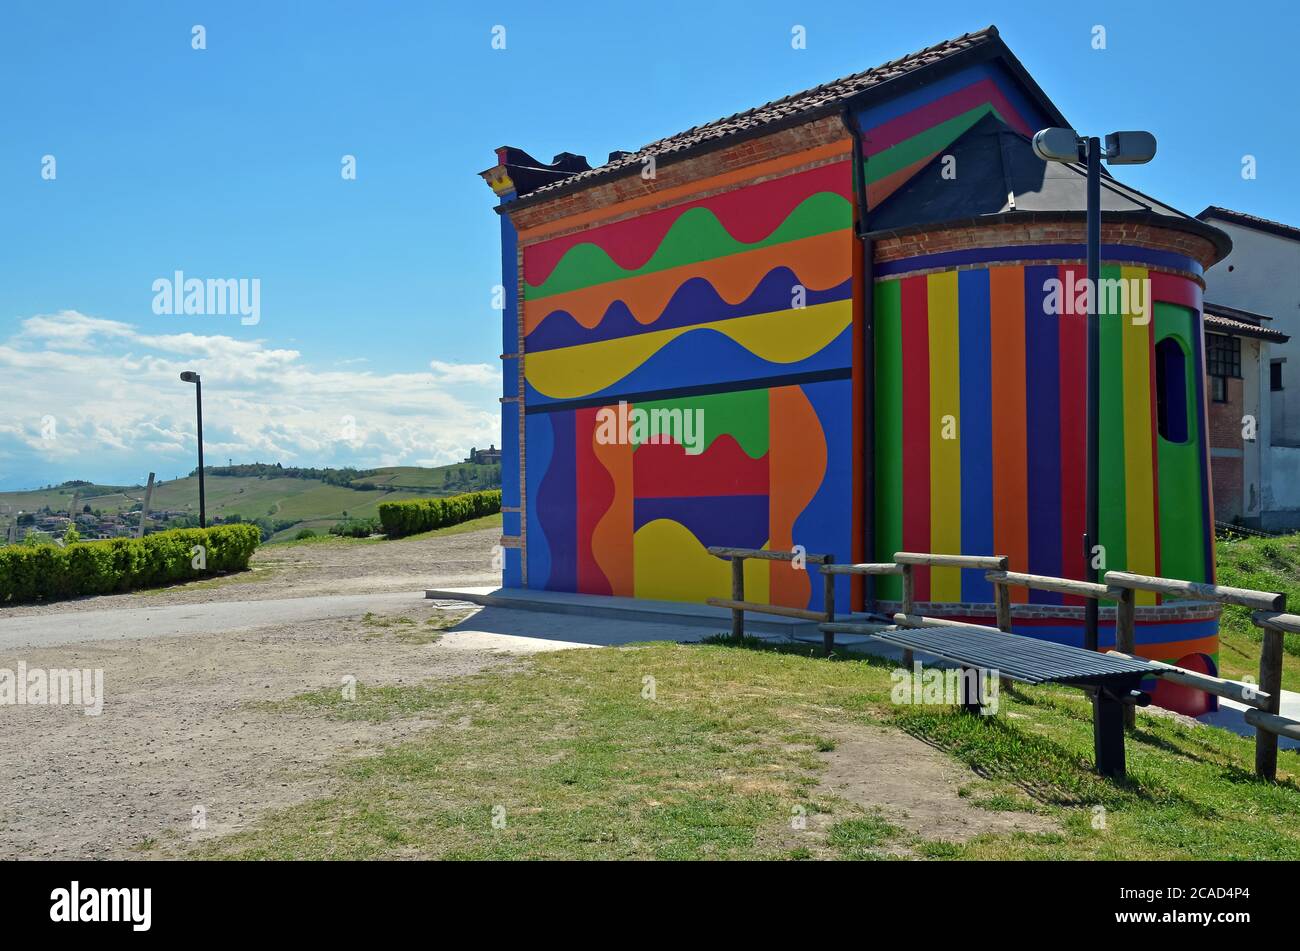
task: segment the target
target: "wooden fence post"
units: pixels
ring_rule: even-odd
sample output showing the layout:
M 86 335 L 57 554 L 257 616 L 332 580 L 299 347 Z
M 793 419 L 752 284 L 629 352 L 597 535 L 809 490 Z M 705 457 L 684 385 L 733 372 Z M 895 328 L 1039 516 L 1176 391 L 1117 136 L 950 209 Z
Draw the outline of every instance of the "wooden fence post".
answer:
M 733 555 L 731 559 L 732 585 L 732 600 L 737 601 L 744 601 L 744 561 L 743 557 Z M 732 608 L 732 624 L 731 635 L 733 640 L 739 641 L 743 639 L 744 631 L 744 610 Z
M 1012 617 L 1010 593 L 1008 584 L 1004 582 L 996 582 L 994 586 L 997 626 L 1002 632 L 1012 633 Z
M 1283 631 L 1264 625 L 1262 629 L 1263 639 L 1261 651 L 1259 679 L 1260 690 L 1268 694 L 1268 699 L 1261 708 L 1264 712 L 1276 715 L 1280 710 L 1282 680 Z M 1273 782 L 1276 778 L 1278 747 L 1278 737 L 1276 733 L 1256 726 L 1256 774 Z
M 994 582 L 996 617 L 996 623 L 999 630 L 1008 633 L 1013 633 L 1011 603 L 1009 585 L 1005 582 Z M 1000 689 L 1012 689 L 1012 681 L 1006 678 L 1000 678 Z
M 1132 589 L 1124 589 L 1117 603 L 1115 630 L 1115 649 L 1124 654 L 1133 655 L 1135 649 L 1136 591 Z M 1126 704 L 1124 710 L 1124 723 L 1126 728 L 1134 728 L 1136 724 L 1136 705 Z
M 825 571 L 825 565 L 822 566 L 824 585 L 824 605 L 826 616 L 826 623 L 833 624 L 835 620 L 835 574 Z M 832 653 L 834 646 L 834 631 L 824 631 L 824 647 L 827 657 Z
M 910 564 L 903 564 L 901 580 L 902 590 L 902 613 L 909 616 L 915 613 L 914 590 L 914 566 Z M 903 664 L 910 674 L 914 663 L 913 651 L 909 648 L 903 651 Z

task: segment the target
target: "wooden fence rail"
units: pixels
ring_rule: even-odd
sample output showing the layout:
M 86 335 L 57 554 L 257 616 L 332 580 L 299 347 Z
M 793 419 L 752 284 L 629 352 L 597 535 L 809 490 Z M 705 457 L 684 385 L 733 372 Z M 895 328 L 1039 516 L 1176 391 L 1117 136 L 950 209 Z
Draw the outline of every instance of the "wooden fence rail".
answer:
M 955 627 L 988 632 L 1012 632 L 1011 586 L 1116 603 L 1115 655 L 1136 656 L 1136 594 L 1140 591 L 1174 597 L 1254 608 L 1251 619 L 1263 632 L 1258 685 L 1244 684 L 1155 661 L 1162 679 L 1247 705 L 1245 721 L 1256 729 L 1256 774 L 1275 781 L 1279 735 L 1300 741 L 1300 722 L 1281 716 L 1283 634 L 1300 632 L 1300 615 L 1285 613 L 1285 594 L 1110 571 L 1101 583 L 1008 571 L 1008 556 L 907 552 L 896 552 L 892 563 L 836 564 L 830 555 L 718 547 L 711 547 L 709 553 L 732 561 L 732 598 L 709 598 L 707 604 L 732 609 L 732 638 L 742 638 L 745 610 L 818 621 L 828 655 L 834 647 L 834 633 L 871 634 L 879 629 L 877 625 L 835 621 L 834 582 L 837 576 L 900 575 L 902 592 L 901 610 L 892 616 L 898 627 Z M 920 566 L 983 570 L 994 588 L 997 627 L 921 615 L 916 611 L 914 570 Z M 745 601 L 743 562 L 749 558 L 792 562 L 801 557 L 809 564 L 818 564 L 825 583 L 823 612 Z M 1125 708 L 1126 725 L 1135 726 L 1135 706 Z M 914 651 L 905 649 L 902 663 L 911 669 Z
M 1110 571 L 1104 576 L 1107 584 L 1134 592 L 1141 590 L 1179 597 L 1255 608 L 1251 619 L 1263 631 L 1258 682 L 1258 702 L 1234 697 L 1256 709 L 1246 711 L 1246 722 L 1256 727 L 1256 774 L 1272 781 L 1276 778 L 1278 735 L 1300 724 L 1279 716 L 1282 688 L 1283 631 L 1290 629 L 1286 620 L 1277 625 L 1274 619 L 1289 616 L 1277 613 L 1285 610 L 1286 594 L 1146 576 L 1126 572 Z M 1128 633 L 1127 644 L 1132 647 L 1133 612 L 1130 607 L 1129 616 L 1120 613 L 1117 619 L 1117 648 L 1123 650 L 1119 638 L 1122 624 Z M 1211 693 L 1226 695 L 1210 688 Z M 1257 712 L 1268 716 L 1251 716 Z
M 914 568 L 919 567 L 950 567 L 962 569 L 989 569 L 1005 571 L 1009 563 L 1008 556 L 977 556 L 941 553 L 895 552 L 894 562 L 902 566 L 902 601 L 900 614 L 909 618 L 921 619 L 925 617 L 917 614 L 915 607 L 915 591 Z M 903 651 L 903 665 L 910 670 L 914 663 L 914 653 L 910 648 Z M 1009 625 L 1004 630 L 1010 631 Z M 1002 612 L 999 608 L 999 617 Z
M 1248 705 L 1245 721 L 1256 728 L 1256 773 L 1262 777 L 1275 781 L 1279 735 L 1300 737 L 1300 723 L 1281 717 L 1282 631 L 1300 632 L 1300 616 L 1281 614 L 1286 602 L 1284 594 L 1177 580 L 1117 571 L 1106 572 L 1103 584 L 1003 571 L 988 571 L 985 577 L 994 583 L 1000 629 L 1011 630 L 1002 623 L 1002 605 L 1009 600 L 1003 589 L 1010 585 L 1116 602 L 1115 654 L 1133 657 L 1136 645 L 1136 592 L 1143 591 L 1169 596 L 1256 608 L 1251 620 L 1264 631 L 1258 685 L 1245 685 L 1170 665 L 1156 663 L 1163 668 L 1162 679 Z M 1130 706 L 1124 710 L 1126 726 L 1135 727 L 1136 707 Z
M 822 622 L 833 622 L 835 616 L 834 573 L 823 573 L 824 593 L 824 611 L 816 612 L 805 609 L 747 601 L 744 592 L 744 562 L 748 559 L 793 562 L 800 559 L 807 564 L 817 564 L 824 568 L 833 563 L 833 555 L 736 548 L 715 546 L 707 549 L 711 555 L 731 560 L 732 594 L 731 599 L 707 598 L 707 604 L 730 609 L 732 613 L 731 637 L 738 642 L 744 636 L 744 613 L 748 611 Z M 827 654 L 833 649 L 834 633 L 823 632 L 824 644 Z

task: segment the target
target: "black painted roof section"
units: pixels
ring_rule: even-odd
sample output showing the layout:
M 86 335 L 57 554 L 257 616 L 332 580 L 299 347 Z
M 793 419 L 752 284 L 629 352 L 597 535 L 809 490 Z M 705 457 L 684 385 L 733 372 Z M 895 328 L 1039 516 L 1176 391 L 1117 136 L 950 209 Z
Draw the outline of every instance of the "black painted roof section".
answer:
M 1022 219 L 1031 216 L 1050 217 L 1086 215 L 1086 166 L 1043 161 L 1034 154 L 1030 140 L 992 113 L 983 117 L 868 215 L 870 234 L 880 238 L 944 225 Z M 1101 206 L 1105 220 L 1140 220 L 1202 235 L 1215 244 L 1223 258 L 1232 246 L 1224 232 L 1123 184 L 1104 174 L 1101 183 Z
M 649 143 L 636 151 L 612 153 L 606 164 L 568 176 L 535 189 L 503 207 L 502 211 L 556 196 L 618 174 L 639 173 L 646 159 L 653 156 L 658 164 L 716 149 L 743 137 L 768 133 L 838 112 L 851 103 L 902 93 L 970 63 L 997 58 L 1023 83 L 1032 99 L 1059 125 L 1069 125 L 1059 111 L 1006 46 L 994 25 L 981 30 L 967 33 L 881 65 L 764 104 Z

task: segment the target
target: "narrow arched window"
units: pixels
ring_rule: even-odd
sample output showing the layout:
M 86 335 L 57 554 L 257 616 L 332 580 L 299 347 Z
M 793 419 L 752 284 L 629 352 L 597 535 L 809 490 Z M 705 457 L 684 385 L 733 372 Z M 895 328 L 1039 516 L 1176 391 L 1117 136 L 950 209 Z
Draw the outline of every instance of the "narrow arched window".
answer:
M 1155 346 L 1157 421 L 1159 435 L 1172 443 L 1185 443 L 1188 439 L 1187 361 L 1185 350 L 1175 337 L 1166 337 Z

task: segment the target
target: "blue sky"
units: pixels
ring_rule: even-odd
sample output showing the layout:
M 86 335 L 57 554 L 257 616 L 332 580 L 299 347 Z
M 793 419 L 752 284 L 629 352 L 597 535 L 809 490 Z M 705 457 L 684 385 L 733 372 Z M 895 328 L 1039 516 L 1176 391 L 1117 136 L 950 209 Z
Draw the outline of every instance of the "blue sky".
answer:
M 1294 121 L 1293 45 L 1300 17 L 1289 4 L 1127 3 L 1076 4 L 936 2 L 911 7 L 839 2 L 460 4 L 425 2 L 15 2 L 0 6 L 0 216 L 0 490 L 76 478 L 135 483 L 152 469 L 167 477 L 193 468 L 192 395 L 175 373 L 191 365 L 203 372 L 209 461 L 280 461 L 302 465 L 437 464 L 497 438 L 499 315 L 489 304 L 500 271 L 492 193 L 477 176 L 500 144 L 518 145 L 544 160 L 567 149 L 592 160 L 991 24 L 1080 131 L 1150 128 L 1161 142 L 1156 162 L 1118 177 L 1192 214 L 1211 203 L 1300 224 L 1300 196 L 1293 183 L 1300 129 Z M 262 317 L 251 327 L 232 317 L 155 315 L 152 282 L 179 269 L 191 276 L 260 279 Z M 807 27 L 807 50 L 790 49 L 795 24 Z M 357 180 L 340 177 L 342 156 L 356 156 Z M 1240 162 L 1254 154 L 1259 176 L 1243 181 Z M 506 50 L 491 49 L 492 27 L 506 27 Z M 1106 50 L 1092 49 L 1093 25 L 1106 27 Z M 40 177 L 45 155 L 55 156 L 57 178 Z M 205 50 L 190 47 L 195 24 L 206 29 Z

